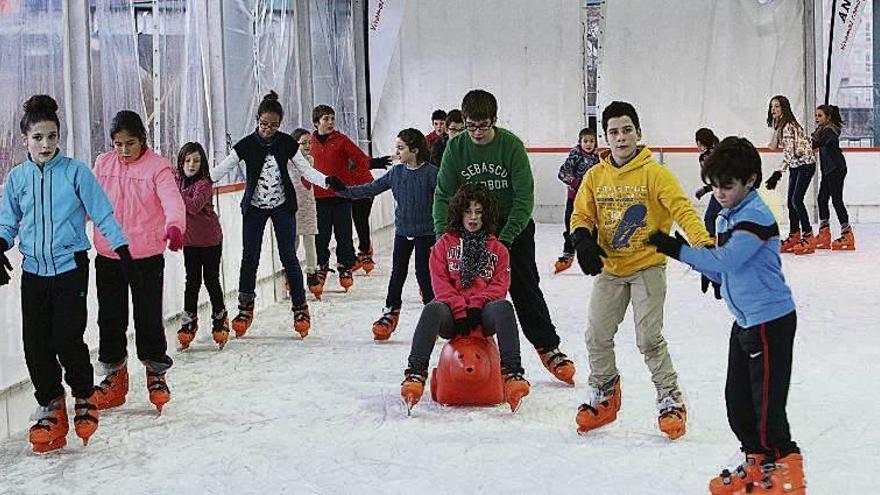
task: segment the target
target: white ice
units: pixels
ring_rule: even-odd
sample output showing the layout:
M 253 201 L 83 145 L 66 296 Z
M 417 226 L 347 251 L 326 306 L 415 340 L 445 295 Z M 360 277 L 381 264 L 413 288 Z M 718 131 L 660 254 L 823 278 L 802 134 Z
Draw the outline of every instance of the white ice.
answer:
M 582 437 L 575 434 L 575 410 L 586 395 L 587 362 L 583 334 L 591 281 L 575 268 L 553 277 L 551 267 L 562 246 L 559 225 L 538 226 L 538 261 L 544 291 L 566 351 L 579 366 L 574 389 L 553 380 L 523 337 L 523 360 L 533 389 L 518 413 L 512 416 L 507 407 L 461 409 L 438 406 L 426 395 L 408 419 L 399 403 L 399 386 L 420 304 L 412 270 L 406 289 L 400 327 L 388 343 L 372 342 L 370 326 L 381 313 L 390 266 L 388 236 L 376 240 L 379 266 L 370 277 L 358 276 L 351 294 L 328 294 L 323 302 L 311 302 L 314 330 L 304 341 L 291 335 L 289 310 L 283 303 L 258 314 L 250 333 L 218 353 L 203 330 L 191 350 L 175 355 L 176 364 L 168 378 L 174 397 L 161 416 L 148 404 L 141 365 L 132 366 L 132 390 L 125 406 L 102 415 L 100 429 L 85 449 L 71 431 L 64 451 L 43 456 L 31 455 L 24 431 L 0 446 L 0 493 L 145 493 L 334 493 L 565 493 L 706 494 L 708 480 L 735 457 L 737 444 L 727 425 L 723 397 L 730 315 L 722 303 L 700 293 L 698 275 L 673 262 L 669 266 L 665 332 L 689 406 L 688 433 L 672 443 L 657 430 L 653 391 L 648 372 L 635 345 L 631 315 L 626 318 L 617 337 L 618 365 L 623 377 L 623 406 L 618 422 Z M 813 494 L 860 494 L 873 492 L 880 438 L 875 422 L 880 415 L 877 397 L 878 307 L 877 257 L 880 253 L 880 225 L 856 226 L 858 251 L 784 257 L 784 268 L 795 295 L 799 316 L 792 383 L 788 408 L 793 437 L 803 449 L 809 490 Z

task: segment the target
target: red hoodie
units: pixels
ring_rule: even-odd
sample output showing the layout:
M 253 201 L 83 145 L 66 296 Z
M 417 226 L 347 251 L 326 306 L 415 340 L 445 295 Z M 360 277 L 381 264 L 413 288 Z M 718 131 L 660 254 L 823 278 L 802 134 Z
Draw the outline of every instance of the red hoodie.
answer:
M 459 264 L 462 252 L 461 238 L 456 234 L 447 232 L 440 237 L 432 248 L 429 264 L 432 286 L 436 299 L 447 304 L 450 308 L 455 319 L 464 318 L 469 307 L 483 309 L 488 302 L 505 299 L 510 285 L 509 251 L 495 236 L 490 235 L 487 244 L 490 261 L 469 287 L 463 287 L 460 279 Z
M 347 186 L 354 186 L 368 183 L 373 181 L 373 177 L 370 171 L 370 162 L 371 158 L 367 155 L 345 135 L 337 131 L 330 133 L 324 144 L 319 140 L 317 131 L 314 131 L 312 137 L 312 147 L 310 153 L 314 161 L 314 168 L 324 174 L 336 176 Z M 326 198 L 337 197 L 333 191 L 315 186 L 314 193 L 316 198 Z M 353 171 L 349 167 L 349 161 L 354 165 Z

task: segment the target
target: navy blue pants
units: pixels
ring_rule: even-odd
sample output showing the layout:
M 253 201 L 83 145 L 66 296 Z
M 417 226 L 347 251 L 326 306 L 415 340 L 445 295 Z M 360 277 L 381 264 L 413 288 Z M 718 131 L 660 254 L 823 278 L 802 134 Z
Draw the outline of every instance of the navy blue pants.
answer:
M 787 203 L 790 227 L 790 233 L 801 232 L 806 233 L 812 231 L 809 214 L 804 202 L 805 197 L 816 168 L 816 164 L 803 164 L 797 167 L 789 169 L 789 182 L 787 196 Z
M 429 269 L 430 252 L 436 237 L 432 235 L 409 238 L 399 235 L 395 235 L 393 250 L 393 257 L 392 272 L 389 283 L 386 300 L 386 307 L 396 309 L 401 307 L 402 292 L 408 273 L 411 256 L 415 250 L 415 266 L 416 276 L 422 296 L 422 303 L 426 304 L 434 299 Z
M 240 299 L 248 299 L 252 300 L 255 295 L 256 277 L 260 259 L 263 236 L 267 221 L 271 218 L 275 234 L 280 259 L 284 268 L 291 294 L 292 306 L 299 306 L 305 303 L 305 297 L 302 271 L 296 255 L 295 243 L 296 231 L 296 224 L 294 210 L 285 202 L 280 206 L 270 210 L 263 209 L 252 206 L 248 207 L 243 216 L 243 253 L 240 271 L 239 287 Z
M 818 196 L 819 216 L 820 220 L 827 223 L 830 218 L 830 212 L 828 204 L 830 198 L 832 202 L 841 227 L 849 225 L 849 216 L 843 198 L 843 193 L 844 181 L 847 173 L 847 169 L 837 169 L 831 172 L 822 175 Z
M 797 319 L 794 311 L 784 316 L 760 325 L 744 328 L 734 323 L 730 337 L 728 367 L 725 395 L 729 423 L 744 452 L 771 455 L 778 459 L 800 451 L 791 439 L 786 409 L 791 374 L 793 347 Z
M 335 236 L 336 242 L 336 250 L 337 266 L 350 270 L 356 260 L 353 242 L 352 215 L 352 200 L 340 198 L 316 198 L 318 230 L 316 237 L 316 248 L 318 265 L 323 267 L 329 265 L 330 252 L 329 245 L 331 236 Z
M 563 254 L 574 254 L 574 249 L 571 238 L 570 226 L 570 222 L 573 212 L 574 202 L 574 198 L 569 197 L 566 202 L 566 206 L 564 216 L 564 227 L 563 237 L 564 239 Z

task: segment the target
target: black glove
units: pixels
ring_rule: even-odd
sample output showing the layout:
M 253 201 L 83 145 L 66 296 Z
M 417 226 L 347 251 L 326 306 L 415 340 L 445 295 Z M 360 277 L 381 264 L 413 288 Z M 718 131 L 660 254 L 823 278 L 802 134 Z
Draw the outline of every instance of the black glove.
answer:
M 333 176 L 327 176 L 325 181 L 327 186 L 331 189 L 335 191 L 342 191 L 346 190 L 347 186 L 337 177 Z
M 675 238 L 659 231 L 654 231 L 648 238 L 647 243 L 656 247 L 657 251 L 675 259 L 680 260 L 680 253 L 682 246 L 689 245 L 685 238 L 677 231 Z
M 134 266 L 134 262 L 129 251 L 128 245 L 122 245 L 113 251 L 119 256 L 121 269 L 123 273 L 123 276 L 128 283 L 132 286 L 137 284 L 138 280 L 134 280 L 139 277 L 137 270 Z
M 701 198 L 712 190 L 710 186 L 703 186 L 695 191 L 695 196 L 697 199 L 701 199 Z
M 782 176 L 781 171 L 777 170 L 766 180 L 765 185 L 768 190 L 774 190 Z
M 370 161 L 370 169 L 387 169 L 387 167 L 391 165 L 391 156 L 384 156 L 382 157 L 372 158 Z
M 721 292 L 721 286 L 704 275 L 701 275 L 701 289 L 702 293 L 706 294 L 710 285 L 713 287 L 714 297 L 719 300 L 722 299 Z
M 586 228 L 582 227 L 575 230 L 571 237 L 577 256 L 578 263 L 584 274 L 595 276 L 602 272 L 603 264 L 602 257 L 607 257 L 607 253 L 597 244 L 598 232 L 595 227 L 591 233 Z
M 11 278 L 9 273 L 12 269 L 12 266 L 8 259 L 4 254 L 7 249 L 8 251 L 9 246 L 4 239 L 0 239 L 0 286 L 8 284 Z
M 480 325 L 482 321 L 482 310 L 479 308 L 467 308 L 467 317 L 469 327 L 468 332 Z

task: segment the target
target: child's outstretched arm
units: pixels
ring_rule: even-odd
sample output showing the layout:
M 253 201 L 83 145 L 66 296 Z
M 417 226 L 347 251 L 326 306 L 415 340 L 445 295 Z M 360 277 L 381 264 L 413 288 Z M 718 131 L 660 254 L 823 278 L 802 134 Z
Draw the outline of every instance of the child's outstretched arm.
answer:
M 326 188 L 328 185 L 326 181 L 327 176 L 315 169 L 303 155 L 300 149 L 288 162 L 287 165 L 290 178 L 294 176 L 293 171 L 296 170 L 307 181 L 322 188 Z
M 335 190 L 336 194 L 341 197 L 354 200 L 358 199 L 369 198 L 376 196 L 392 188 L 393 176 L 397 167 L 394 167 L 382 176 L 369 183 L 355 186 L 347 186 L 341 190 Z
M 690 247 L 682 238 L 674 238 L 660 232 L 653 233 L 650 237 L 649 243 L 655 245 L 660 252 L 687 264 L 718 282 L 722 273 L 727 273 L 736 271 L 749 261 L 770 238 L 779 236 L 778 228 L 775 224 L 768 226 L 746 221 L 735 224 L 730 232 L 732 237 L 722 246 L 715 248 Z
M 238 166 L 241 160 L 234 148 L 230 153 L 221 163 L 214 167 L 209 169 L 209 174 L 213 182 L 217 182 L 228 174 L 233 169 Z
M 699 216 L 682 190 L 678 181 L 668 169 L 661 167 L 656 179 L 657 198 L 671 214 L 673 221 L 683 229 L 691 244 L 698 247 L 711 246 L 712 240 Z

